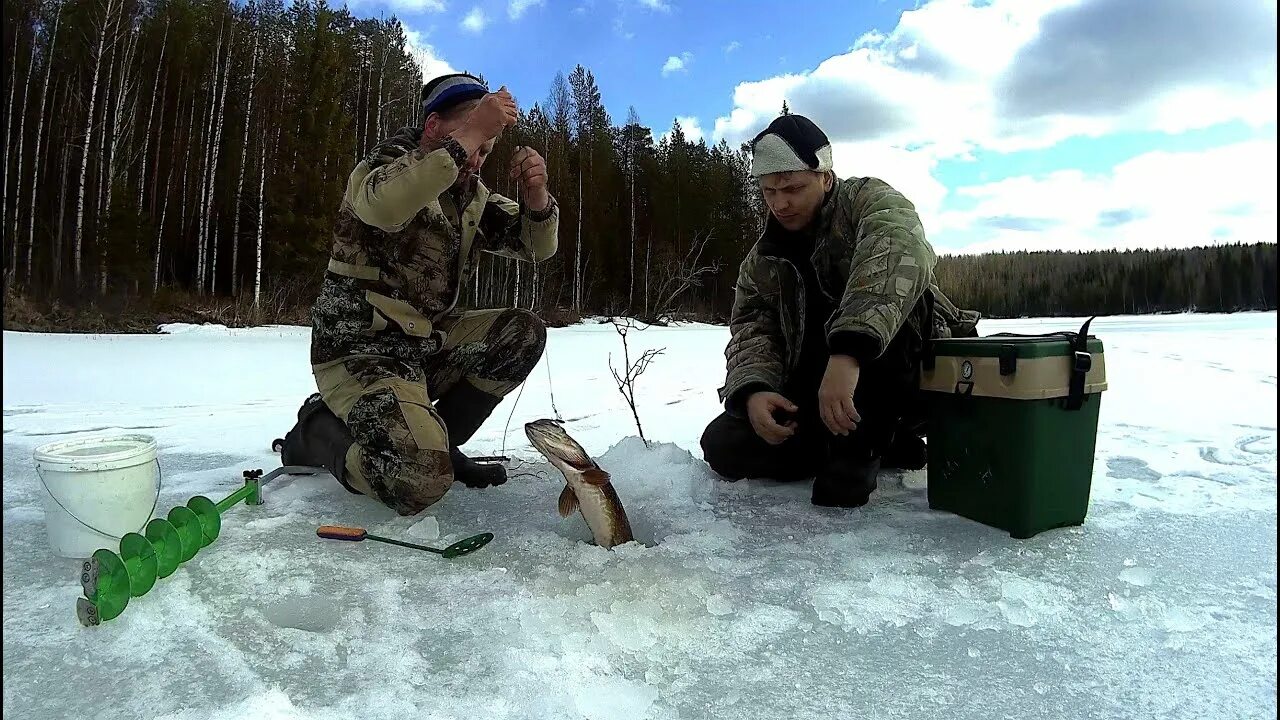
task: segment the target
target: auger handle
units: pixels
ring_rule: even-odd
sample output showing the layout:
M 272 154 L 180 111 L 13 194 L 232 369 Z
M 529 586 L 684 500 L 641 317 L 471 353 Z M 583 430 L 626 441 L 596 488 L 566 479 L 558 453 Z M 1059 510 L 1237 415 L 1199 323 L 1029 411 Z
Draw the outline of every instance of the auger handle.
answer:
M 325 525 L 318 527 L 316 532 L 319 537 L 329 539 L 352 541 L 361 541 L 367 538 L 367 533 L 365 529 L 340 526 Z

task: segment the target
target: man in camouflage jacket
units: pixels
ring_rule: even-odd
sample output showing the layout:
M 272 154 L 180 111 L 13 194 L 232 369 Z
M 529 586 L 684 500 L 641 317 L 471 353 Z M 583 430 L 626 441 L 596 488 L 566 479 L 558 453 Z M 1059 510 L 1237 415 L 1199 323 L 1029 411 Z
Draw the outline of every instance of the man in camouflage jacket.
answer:
M 336 221 L 331 255 L 320 294 L 313 307 L 311 362 L 319 392 L 307 399 L 282 447 L 283 463 L 325 467 L 350 491 L 371 496 L 405 516 L 415 514 L 442 498 L 455 479 L 475 488 L 500 484 L 507 480 L 504 467 L 474 462 L 459 451 L 509 391 L 518 386 L 539 361 L 545 345 L 546 329 L 537 317 L 523 309 L 461 311 L 456 307 L 480 251 L 532 262 L 544 261 L 557 250 L 558 208 L 547 190 L 545 161 L 532 148 L 517 148 L 510 173 L 519 185 L 521 204 L 491 192 L 479 181 L 478 172 L 501 132 L 517 119 L 516 103 L 504 88 L 493 94 L 473 75 L 455 74 L 435 78 L 423 88 L 423 126 L 404 128 L 372 150 L 350 175 Z
M 741 263 L 730 325 L 726 383 L 719 393 L 727 411 L 711 422 L 701 439 L 705 458 L 715 471 L 730 481 L 748 477 L 793 480 L 814 477 L 813 503 L 827 506 L 856 507 L 867 503 L 881 465 L 916 468 L 924 466 L 923 424 L 917 398 L 922 352 L 927 339 L 976 334 L 977 312 L 957 309 L 932 282 L 936 258 L 912 203 L 886 183 L 873 177 L 838 180 L 832 171 L 831 147 L 824 133 L 806 117 L 782 115 L 752 141 L 752 167 L 770 211 L 765 233 Z

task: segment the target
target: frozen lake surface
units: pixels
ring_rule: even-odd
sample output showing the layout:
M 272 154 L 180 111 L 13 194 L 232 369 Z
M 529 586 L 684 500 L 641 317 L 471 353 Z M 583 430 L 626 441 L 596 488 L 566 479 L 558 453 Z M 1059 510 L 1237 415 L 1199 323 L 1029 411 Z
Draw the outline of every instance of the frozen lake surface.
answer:
M 36 445 L 81 434 L 128 430 L 156 436 L 165 472 L 160 512 L 199 493 L 218 499 L 237 487 L 242 469 L 277 467 L 269 443 L 290 428 L 300 401 L 312 391 L 306 329 L 174 326 L 163 336 L 3 335 L 4 711 L 27 720 L 98 718 L 234 719 L 669 718 L 1274 718 L 1276 714 L 1276 313 L 1100 318 L 1091 328 L 1104 341 L 1110 388 L 1104 398 L 1087 523 L 1024 540 L 927 507 L 924 473 L 885 473 L 869 506 L 849 513 L 812 507 L 807 484 L 719 483 L 700 460 L 697 437 L 717 411 L 727 329 L 698 325 L 631 332 L 631 350 L 666 348 L 639 382 L 641 420 L 654 446 L 646 450 L 608 371 L 622 349 L 610 325 L 583 325 L 550 331 L 549 353 L 519 395 L 509 397 L 466 449 L 521 459 L 508 485 L 483 491 L 456 486 L 440 504 L 410 519 L 343 491 L 328 475 L 285 479 L 266 488 L 266 504 L 227 512 L 220 539 L 108 624 L 84 629 L 75 618 L 79 563 L 54 556 L 45 541 L 40 488 L 30 454 Z M 527 446 L 523 422 L 556 415 L 610 474 L 641 541 L 609 552 L 593 546 L 580 515 L 561 520 L 554 509 L 563 480 Z M 321 542 L 314 527 L 329 522 L 438 545 L 484 530 L 497 534 L 488 548 L 456 561 L 381 544 Z M 984 321 L 981 333 L 1077 330 L 1079 319 Z

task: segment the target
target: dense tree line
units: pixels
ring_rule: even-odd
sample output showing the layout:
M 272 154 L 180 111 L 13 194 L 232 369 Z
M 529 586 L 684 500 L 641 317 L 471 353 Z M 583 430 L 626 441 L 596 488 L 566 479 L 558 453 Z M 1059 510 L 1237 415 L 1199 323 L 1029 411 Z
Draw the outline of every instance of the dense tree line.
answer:
M 963 306 L 980 309 L 988 316 L 1007 317 L 1128 314 L 1186 311 L 1223 312 L 1277 308 L 1277 246 L 1274 242 L 1176 249 L 1086 252 L 1023 252 L 941 257 L 937 274 L 940 286 L 952 300 Z
M 103 295 L 141 297 L 168 291 L 218 298 L 257 299 L 264 288 L 300 286 L 299 302 L 318 284 L 339 199 L 352 166 L 377 142 L 403 126 L 420 124 L 418 101 L 424 79 L 397 19 L 361 19 L 322 0 L 253 0 L 244 5 L 226 0 L 5 0 L 4 81 L 3 263 L 6 286 L 27 295 L 83 302 Z M 538 310 L 654 316 L 669 311 L 723 318 L 729 313 L 738 263 L 760 231 L 763 209 L 744 148 L 689 140 L 678 122 L 655 133 L 632 107 L 623 122 L 609 116 L 592 72 L 580 66 L 553 78 L 545 98 L 520 97 L 521 120 L 502 140 L 483 173 L 489 187 L 516 197 L 506 171 L 515 145 L 533 145 L 548 159 L 551 188 L 562 208 L 560 253 L 537 268 L 490 256 L 483 259 L 464 298 L 472 306 L 518 305 Z M 939 272 L 943 286 L 960 304 L 1000 315 L 1275 307 L 1275 245 L 1242 248 L 1078 255 L 1056 253 L 944 258 Z
M 321 0 L 254 0 L 243 6 L 221 0 L 5 0 L 3 229 L 5 281 L 25 293 L 80 299 L 111 293 L 145 295 L 167 287 L 208 296 L 258 293 L 260 286 L 318 278 L 346 175 L 373 144 L 405 125 L 418 124 L 421 77 L 398 20 L 360 19 Z M 553 191 L 562 205 L 562 250 L 552 262 L 535 270 L 501 259 L 487 257 L 468 293 L 471 303 L 637 312 L 718 297 L 733 283 L 715 269 L 741 254 L 759 216 L 747 179 L 743 151 L 688 140 L 678 125 L 660 139 L 632 111 L 625 123 L 616 125 L 605 110 L 593 75 L 579 66 L 566 77 L 557 74 L 544 101 L 523 100 L 520 124 L 506 135 L 484 174 L 492 188 L 514 194 L 506 175 L 509 153 L 518 143 L 535 146 L 549 159 Z
M 397 123 L 414 114 L 423 78 L 406 50 L 403 29 L 397 21 L 359 19 L 317 1 L 260 0 L 239 6 L 222 0 L 5 0 L 4 236 L 6 280 L 34 293 L 45 292 L 75 297 L 112 292 L 149 293 L 170 285 L 207 295 L 257 291 L 261 279 L 320 252 L 351 160 Z

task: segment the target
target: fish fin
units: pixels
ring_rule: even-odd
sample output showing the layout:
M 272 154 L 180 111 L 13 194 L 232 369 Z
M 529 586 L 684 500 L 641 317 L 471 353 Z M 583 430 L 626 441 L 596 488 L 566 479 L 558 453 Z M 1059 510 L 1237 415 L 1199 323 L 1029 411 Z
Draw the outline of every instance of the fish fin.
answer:
M 602 486 L 610 482 L 610 475 L 602 469 L 597 466 L 583 472 L 583 481 L 591 485 L 598 486 Z
M 559 508 L 559 512 L 562 517 L 567 517 L 573 513 L 578 507 L 579 502 L 577 496 L 569 485 L 566 485 L 564 489 L 560 495 L 558 504 Z

